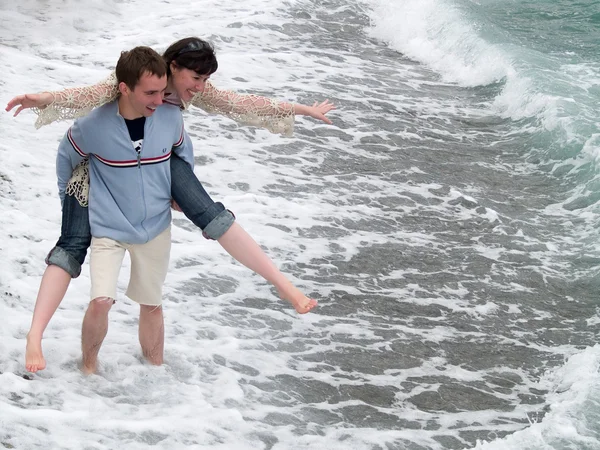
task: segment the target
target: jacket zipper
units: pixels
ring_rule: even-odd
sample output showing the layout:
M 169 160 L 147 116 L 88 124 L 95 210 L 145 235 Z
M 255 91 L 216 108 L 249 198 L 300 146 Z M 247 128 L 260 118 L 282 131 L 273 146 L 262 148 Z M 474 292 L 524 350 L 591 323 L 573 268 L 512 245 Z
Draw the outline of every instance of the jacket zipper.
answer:
M 145 193 L 144 184 L 143 180 L 144 180 L 143 174 L 141 171 L 141 151 L 143 150 L 144 144 L 143 142 L 142 145 L 137 152 L 137 165 L 139 170 L 140 178 L 141 183 L 140 183 L 142 194 L 142 202 L 144 210 L 144 218 L 140 224 L 142 228 L 146 233 L 146 241 L 149 241 L 149 236 L 145 226 L 144 227 L 144 222 L 147 218 L 147 209 L 145 201 Z M 144 127 L 144 143 L 147 138 L 147 130 L 148 120 L 145 121 Z

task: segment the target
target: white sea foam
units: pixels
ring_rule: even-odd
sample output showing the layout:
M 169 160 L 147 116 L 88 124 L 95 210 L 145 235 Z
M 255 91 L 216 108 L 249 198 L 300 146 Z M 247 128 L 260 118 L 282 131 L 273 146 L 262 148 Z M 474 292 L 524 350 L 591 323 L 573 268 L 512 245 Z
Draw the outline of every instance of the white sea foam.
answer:
M 600 444 L 600 436 L 597 431 L 597 421 L 600 416 L 600 404 L 597 397 L 600 392 L 600 346 L 596 345 L 578 353 L 571 355 L 562 367 L 545 375 L 541 383 L 553 392 L 549 397 L 550 410 L 541 421 L 532 423 L 528 428 L 513 434 L 508 437 L 490 442 L 480 442 L 475 448 L 479 450 L 538 450 L 554 448 L 598 448 Z

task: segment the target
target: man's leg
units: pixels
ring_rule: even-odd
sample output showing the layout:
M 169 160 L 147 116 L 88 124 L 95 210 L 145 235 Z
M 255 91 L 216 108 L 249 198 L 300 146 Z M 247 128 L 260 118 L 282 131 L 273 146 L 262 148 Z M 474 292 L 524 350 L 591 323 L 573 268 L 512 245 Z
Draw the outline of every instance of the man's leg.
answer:
M 162 365 L 164 352 L 164 326 L 162 306 L 144 305 L 140 305 L 139 332 L 139 339 L 144 357 L 153 365 Z
M 108 329 L 108 314 L 114 302 L 113 298 L 103 297 L 93 299 L 90 303 L 83 320 L 82 331 L 82 371 L 87 375 L 95 373 L 97 369 L 97 359 L 99 351 Z
M 164 326 L 162 306 L 162 290 L 168 269 L 171 244 L 171 231 L 170 226 L 158 236 L 146 244 L 132 245 L 128 247 L 131 260 L 131 271 L 129 284 L 126 295 L 140 305 L 139 332 L 139 339 L 144 357 L 153 365 L 159 365 L 163 364 L 164 346 Z
M 82 328 L 82 371 L 86 374 L 96 373 L 98 362 L 98 354 L 108 329 L 108 314 L 116 297 L 117 280 L 125 252 L 124 246 L 118 242 L 108 238 L 93 238 L 91 245 L 90 265 L 91 285 L 91 301 L 84 317 Z
M 44 369 L 46 364 L 42 351 L 41 343 L 44 331 L 62 300 L 72 278 L 79 276 L 91 239 L 89 226 L 88 209 L 81 206 L 75 197 L 67 195 L 64 200 L 62 212 L 62 218 L 61 235 L 56 245 L 49 253 L 46 260 L 48 266 L 45 271 L 39 288 L 30 329 L 27 335 L 26 358 L 26 370 L 33 372 Z

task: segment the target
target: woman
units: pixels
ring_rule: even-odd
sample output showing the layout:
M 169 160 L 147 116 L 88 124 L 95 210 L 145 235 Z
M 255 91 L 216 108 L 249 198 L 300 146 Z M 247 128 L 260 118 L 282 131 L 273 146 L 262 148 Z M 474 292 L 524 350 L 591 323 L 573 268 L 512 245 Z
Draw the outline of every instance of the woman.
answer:
M 185 38 L 171 45 L 163 55 L 168 67 L 168 83 L 165 101 L 186 108 L 190 105 L 229 116 L 242 123 L 262 126 L 273 132 L 291 134 L 294 114 L 307 115 L 331 123 L 324 115 L 335 107 L 327 101 L 311 106 L 275 102 L 269 99 L 252 95 L 242 95 L 216 89 L 207 80 L 216 70 L 218 66 L 212 46 L 199 38 Z M 250 236 L 234 220 L 233 214 L 220 203 L 215 203 L 205 191 L 190 167 L 175 155 L 171 161 L 172 195 L 176 208 L 182 210 L 190 220 L 202 229 L 205 236 L 216 240 L 230 255 L 274 285 L 282 299 L 289 301 L 298 313 L 307 313 L 317 305 L 316 301 L 308 298 L 285 277 Z M 60 239 L 47 257 L 48 266 L 43 276 L 34 311 L 31 327 L 27 336 L 26 369 L 32 373 L 44 369 L 46 365 L 41 346 L 43 332 L 64 296 L 71 279 L 78 276 L 90 242 L 89 227 L 87 216 L 87 166 L 83 165 L 77 170 L 69 184 L 63 206 L 63 220 Z M 82 116 L 94 108 L 115 99 L 118 93 L 116 78 L 112 74 L 108 79 L 94 86 L 68 89 L 58 92 L 20 95 L 11 100 L 6 107 L 7 112 L 18 105 L 15 115 L 27 108 L 33 108 L 39 115 L 36 127 L 59 120 Z

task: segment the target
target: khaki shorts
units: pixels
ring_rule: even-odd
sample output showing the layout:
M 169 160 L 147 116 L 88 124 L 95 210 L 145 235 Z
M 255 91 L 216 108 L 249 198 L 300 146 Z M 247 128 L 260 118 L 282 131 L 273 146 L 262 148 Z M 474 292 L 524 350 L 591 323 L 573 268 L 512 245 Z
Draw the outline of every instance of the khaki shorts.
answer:
M 171 228 L 169 227 L 150 242 L 143 244 L 127 244 L 108 238 L 92 238 L 90 262 L 91 290 L 91 299 L 102 297 L 116 298 L 118 277 L 126 250 L 130 252 L 131 266 L 129 284 L 125 295 L 139 304 L 157 306 L 162 304 L 162 290 L 168 268 L 171 244 Z

